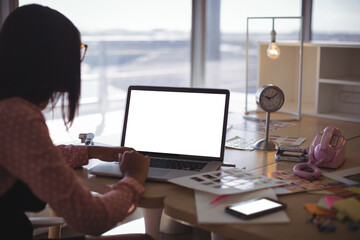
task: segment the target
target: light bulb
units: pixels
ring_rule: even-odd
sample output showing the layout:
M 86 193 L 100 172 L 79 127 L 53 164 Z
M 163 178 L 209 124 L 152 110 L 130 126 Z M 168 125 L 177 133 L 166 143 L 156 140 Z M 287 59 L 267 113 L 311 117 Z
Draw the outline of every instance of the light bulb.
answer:
M 276 43 L 277 42 L 271 42 L 269 45 L 268 49 L 267 50 L 267 56 L 271 59 L 275 59 L 279 58 L 280 54 L 280 50 Z

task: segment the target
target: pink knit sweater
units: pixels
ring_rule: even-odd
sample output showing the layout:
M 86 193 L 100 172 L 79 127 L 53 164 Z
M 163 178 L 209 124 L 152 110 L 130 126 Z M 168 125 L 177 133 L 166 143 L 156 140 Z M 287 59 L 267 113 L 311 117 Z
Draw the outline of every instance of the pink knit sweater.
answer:
M 84 188 L 78 181 L 72 167 L 78 167 L 88 163 L 87 146 L 67 145 L 56 146 L 52 143 L 45 120 L 39 108 L 26 100 L 19 98 L 10 98 L 0 102 L 0 196 L 7 192 L 18 179 L 26 183 L 37 197 L 50 205 L 57 214 L 65 219 L 68 225 L 82 233 L 98 235 L 109 229 L 122 220 L 136 207 L 139 199 L 144 191 L 143 186 L 134 179 L 129 177 L 122 179 L 108 192 L 101 196 L 93 196 L 88 189 Z

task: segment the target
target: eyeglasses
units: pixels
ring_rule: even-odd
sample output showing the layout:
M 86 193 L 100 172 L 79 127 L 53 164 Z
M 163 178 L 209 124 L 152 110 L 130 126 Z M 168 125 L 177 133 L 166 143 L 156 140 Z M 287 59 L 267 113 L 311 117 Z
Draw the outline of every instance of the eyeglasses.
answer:
M 87 49 L 88 45 L 86 44 L 81 43 L 80 48 L 80 62 L 82 62 L 85 57 L 85 56 Z

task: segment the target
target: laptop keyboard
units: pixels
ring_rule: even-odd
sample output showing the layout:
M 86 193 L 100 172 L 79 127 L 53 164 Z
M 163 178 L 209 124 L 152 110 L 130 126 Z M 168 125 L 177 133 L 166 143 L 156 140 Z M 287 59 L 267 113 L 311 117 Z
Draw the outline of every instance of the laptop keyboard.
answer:
M 151 158 L 150 163 L 150 167 L 159 168 L 173 169 L 190 170 L 195 171 L 199 171 L 206 166 L 207 163 L 202 162 L 184 161 L 172 159 L 156 158 Z

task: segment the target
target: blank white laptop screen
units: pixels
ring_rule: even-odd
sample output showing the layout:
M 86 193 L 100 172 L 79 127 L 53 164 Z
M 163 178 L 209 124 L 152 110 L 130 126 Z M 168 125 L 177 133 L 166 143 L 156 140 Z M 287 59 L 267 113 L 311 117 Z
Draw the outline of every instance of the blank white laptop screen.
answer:
M 138 151 L 188 155 L 210 157 L 220 157 L 221 153 L 222 135 L 224 124 L 224 114 L 226 102 L 226 96 L 225 94 L 159 91 L 132 90 L 129 105 L 125 139 L 122 145 L 134 148 Z

